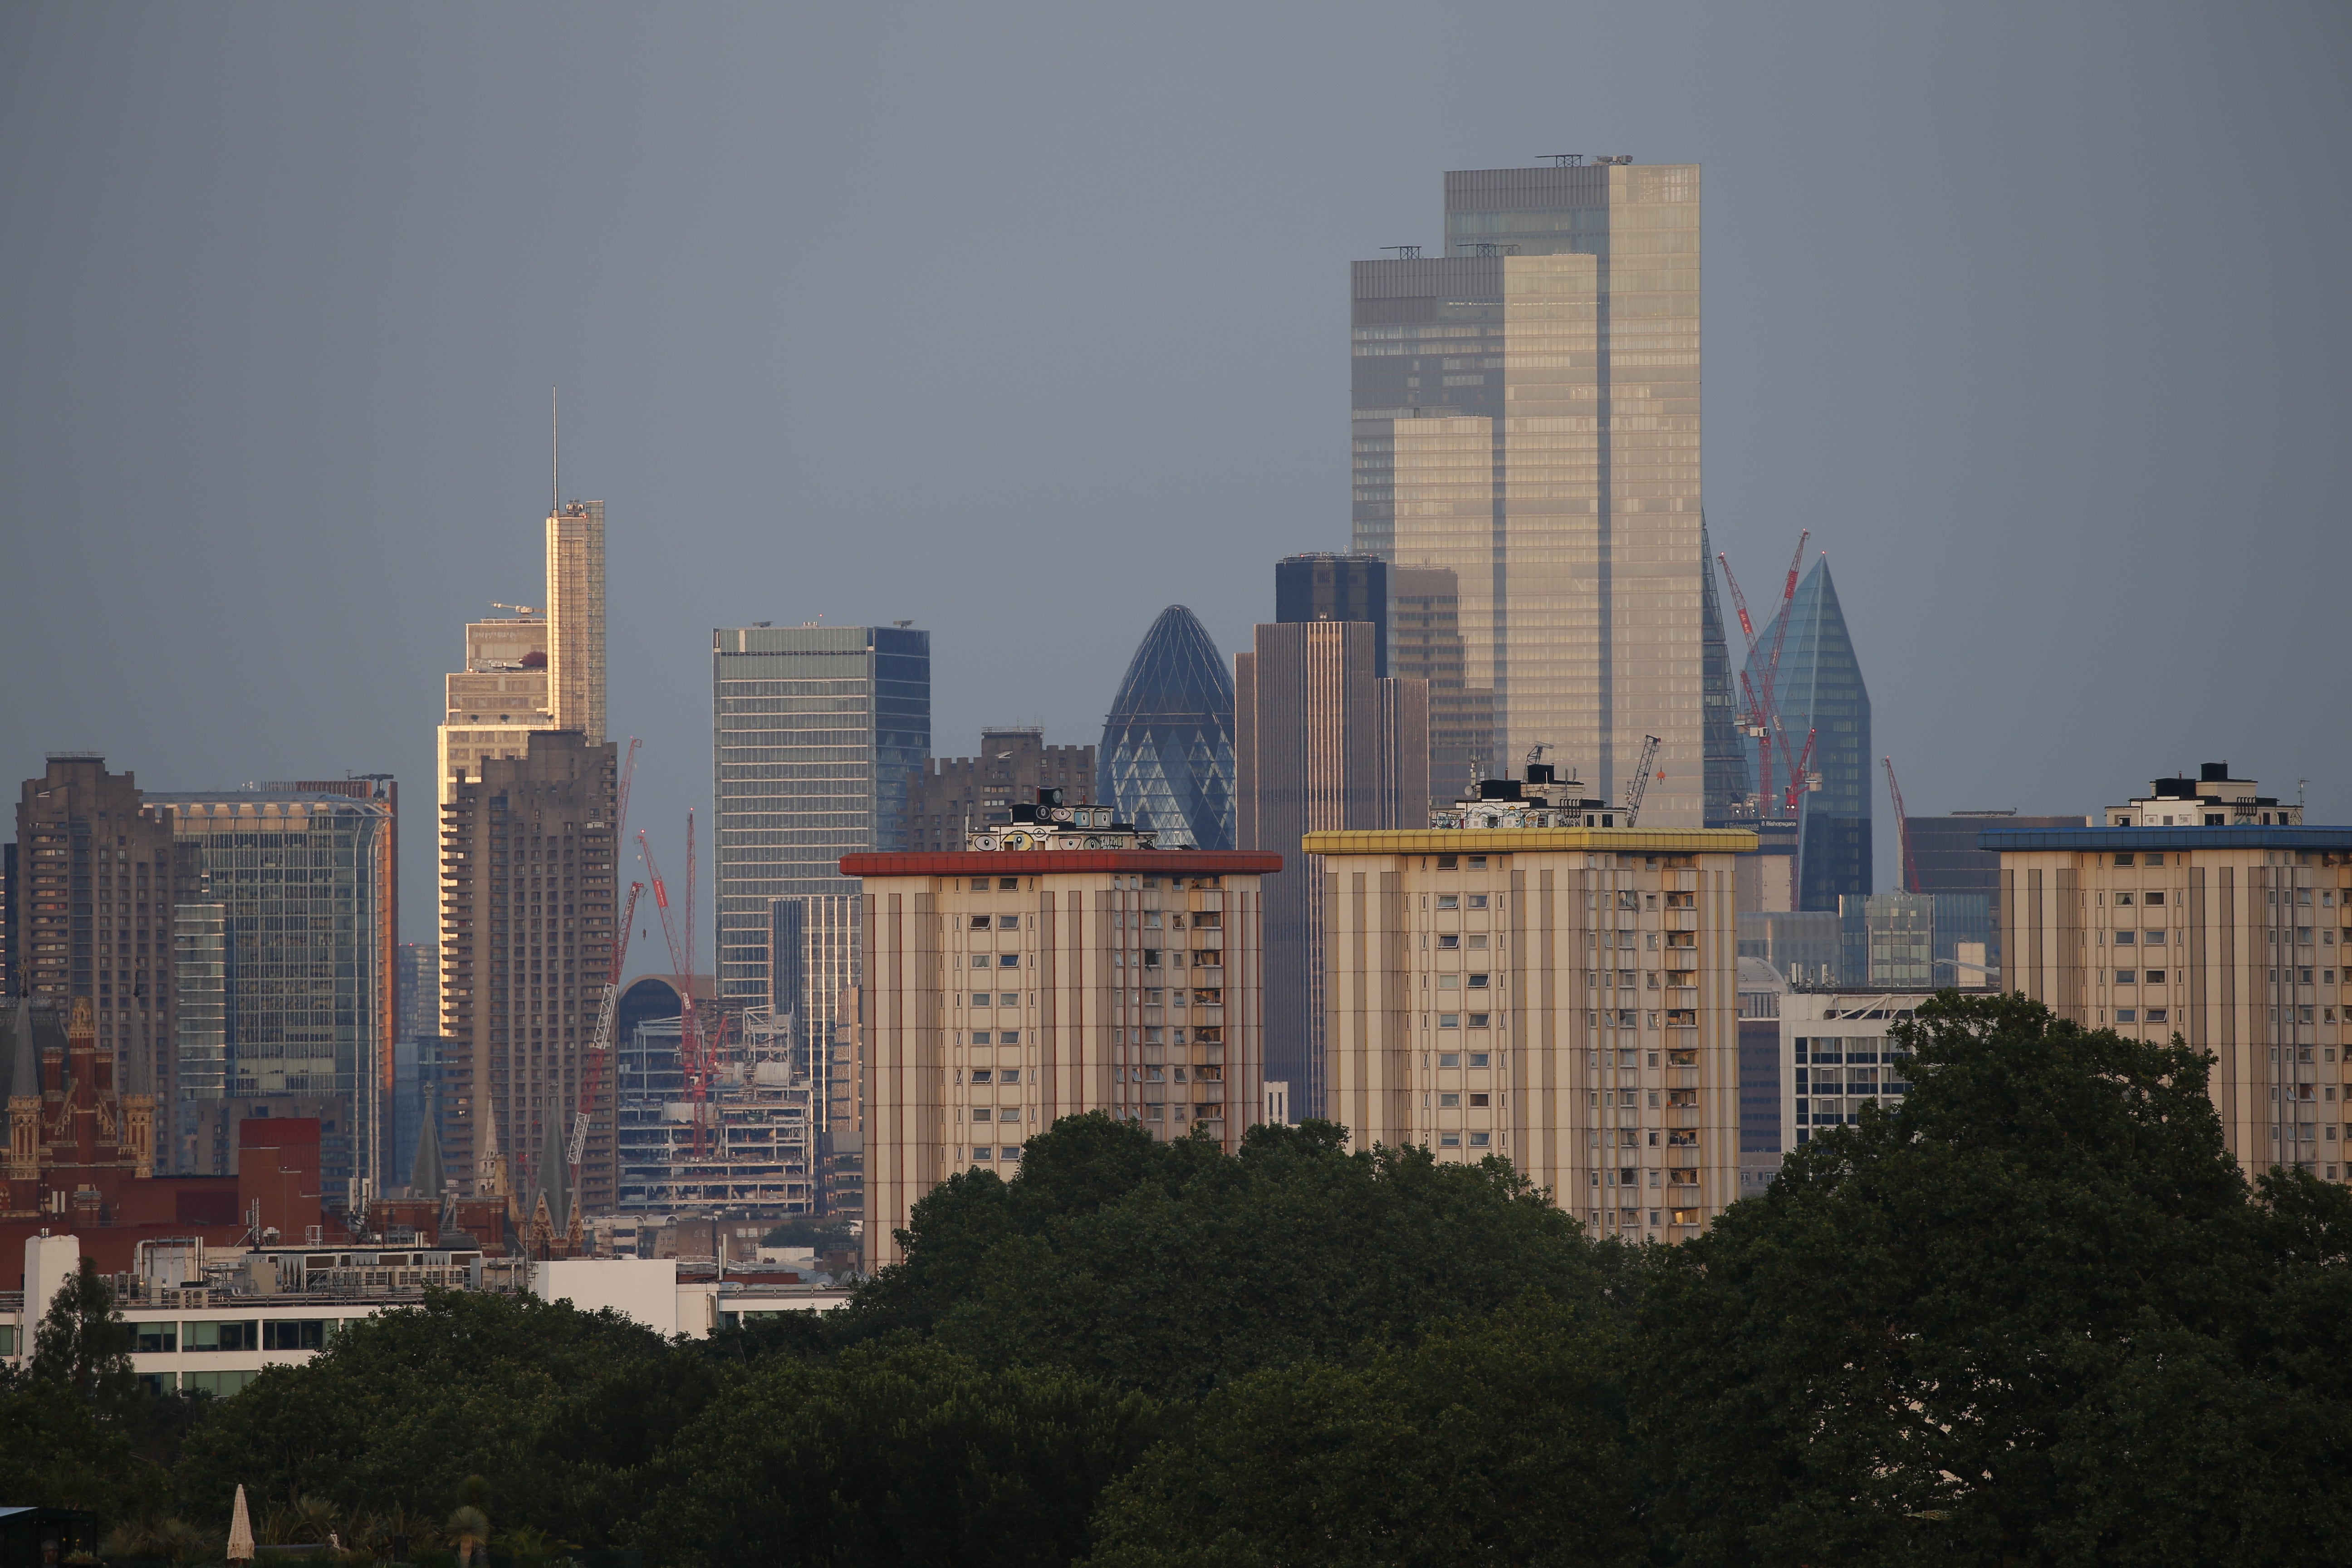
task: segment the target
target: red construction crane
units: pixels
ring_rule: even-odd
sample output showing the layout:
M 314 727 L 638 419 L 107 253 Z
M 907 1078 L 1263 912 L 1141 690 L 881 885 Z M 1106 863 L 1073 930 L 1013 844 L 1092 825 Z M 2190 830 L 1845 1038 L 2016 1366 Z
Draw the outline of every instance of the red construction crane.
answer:
M 1883 759 L 1896 815 L 1903 867 L 1903 886 L 1906 892 L 1918 892 L 1916 867 L 1907 825 L 1907 816 L 1890 755 Z
M 1773 624 L 1774 636 L 1761 672 L 1762 690 L 1758 692 L 1743 668 L 1740 679 L 1748 711 L 1748 733 L 1758 742 L 1759 770 L 1758 797 L 1759 808 L 1767 810 L 1775 796 L 1772 752 L 1776 738 L 1785 759 L 1791 744 L 1784 734 L 1778 708 L 1777 672 L 1805 545 L 1810 537 L 1810 529 L 1802 531 L 1784 586 L 1783 595 Z M 1748 647 L 1748 663 L 1755 663 L 1759 641 L 1742 592 L 1724 553 L 1718 552 L 1717 562 L 1722 566 Z M 1801 768 L 1791 771 L 1789 783 L 1792 791 L 1804 782 Z
M 1723 571 L 1750 655 L 1754 653 L 1757 637 L 1743 594 L 1728 563 L 1727 555 L 1719 552 L 1717 560 Z
M 1799 813 L 1801 795 L 1820 787 L 1819 775 L 1810 773 L 1810 762 L 1818 731 L 1810 729 L 1802 752 L 1790 769 L 1785 794 L 1785 809 L 1791 818 Z
M 681 1067 L 691 1113 L 694 1156 L 700 1161 L 707 1152 L 707 1110 L 709 1065 L 697 1009 L 689 950 L 680 944 L 664 883 L 642 829 L 638 836 L 676 975 L 681 1001 L 680 1039 Z M 689 826 L 689 879 L 692 875 L 691 830 Z M 691 931 L 691 905 L 688 916 Z

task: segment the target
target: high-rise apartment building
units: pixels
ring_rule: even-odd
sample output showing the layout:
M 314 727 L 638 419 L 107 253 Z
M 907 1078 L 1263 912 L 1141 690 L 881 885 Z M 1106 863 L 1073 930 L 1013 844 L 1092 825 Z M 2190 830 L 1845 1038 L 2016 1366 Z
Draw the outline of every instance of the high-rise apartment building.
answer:
M 1754 840 L 1745 830 L 1568 826 L 1599 812 L 1538 765 L 1528 784 L 1507 780 L 1439 817 L 1462 826 L 1406 831 L 1308 834 L 1303 848 L 1323 858 L 1329 974 L 1326 1005 L 1333 1083 L 1328 1114 L 1349 1128 L 1354 1144 L 1424 1144 L 1443 1162 L 1504 1156 L 1598 1234 L 1671 1241 L 1692 1236 L 1739 1195 L 1740 1126 L 1734 857 Z
M 1233 847 L 1234 696 L 1231 675 L 1205 628 L 1188 607 L 1172 605 L 1157 617 L 1132 658 L 1109 709 L 1098 753 L 1097 801 L 1111 805 L 1118 818 L 1156 834 L 1161 846 L 1222 850 Z
M 1040 727 L 1005 726 L 983 729 L 979 757 L 933 759 L 909 781 L 904 847 L 908 851 L 958 849 L 971 829 L 1009 822 L 1012 804 L 1034 799 L 1037 788 L 1059 788 L 1073 805 L 1093 804 L 1097 758 L 1094 745 L 1046 745 Z
M 864 1148 L 866 1266 L 875 1268 L 899 1259 L 894 1233 L 907 1226 L 913 1205 L 950 1174 L 974 1167 L 1011 1173 L 1026 1139 L 1066 1116 L 1097 1110 L 1168 1138 L 1206 1134 L 1232 1152 L 1259 1114 L 1262 1048 L 1259 879 L 1282 863 L 1269 854 L 1161 849 L 1105 806 L 1072 806 L 1047 799 L 1018 805 L 1008 828 L 971 835 L 969 850 L 947 853 L 850 855 L 842 868 L 865 885 L 866 1036 L 870 1089 Z
M 2076 1024 L 2159 1042 L 2177 1037 L 2214 1057 L 2210 1083 L 2228 1149 L 2250 1178 L 2275 1165 L 2294 1165 L 2332 1182 L 2348 1175 L 2345 1148 L 2352 998 L 2352 827 L 2224 823 L 2207 826 L 2195 808 L 2176 824 L 2046 829 L 1987 828 L 1980 845 L 2000 856 L 2000 919 L 2004 988 L 2026 993 Z
M 1868 694 L 1823 553 L 1772 623 L 1760 632 L 1745 670 L 1753 689 L 1763 691 L 1770 676 L 1773 707 L 1781 724 L 1769 763 L 1756 739 L 1748 741 L 1748 762 L 1763 795 L 1766 816 L 1787 815 L 1793 789 L 1798 834 L 1794 870 L 1794 909 L 1808 911 L 1836 910 L 1840 897 L 1869 895 L 1873 889 L 1871 714 Z M 1775 647 L 1780 651 L 1776 674 L 1769 667 Z
M 1439 568 L 1453 573 L 1466 689 L 1492 691 L 1491 763 L 1544 744 L 1604 797 L 1616 800 L 1649 735 L 1662 741 L 1643 819 L 1659 827 L 1699 826 L 1704 808 L 1701 505 L 1700 177 L 1696 165 L 1637 166 L 1614 157 L 1589 164 L 1447 173 L 1444 179 L 1445 252 L 1352 265 L 1354 548 L 1404 568 Z
M 458 779 L 442 815 L 443 897 L 440 931 L 443 1153 L 457 1189 L 472 1197 L 526 1193 L 547 1146 L 551 1123 L 570 1136 L 614 935 L 616 757 L 611 742 L 590 742 L 576 730 L 531 732 L 524 758 L 487 760 L 477 775 Z M 609 1209 L 616 1194 L 610 1075 L 594 1105 L 577 1193 L 586 1209 Z
M 225 791 L 152 793 L 146 797 L 187 856 L 190 884 L 176 923 L 182 955 L 196 967 L 179 984 L 184 1012 L 175 1073 L 182 1086 L 164 1131 L 184 1158 L 200 1163 L 198 1111 L 207 1101 L 290 1098 L 332 1101 L 341 1109 L 322 1118 L 320 1158 L 330 1207 L 344 1207 L 355 1176 L 383 1191 L 389 1180 L 398 990 L 396 798 L 390 780 L 294 782 Z
M 1376 677 L 1378 640 L 1373 622 L 1308 618 L 1256 627 L 1254 647 L 1235 658 L 1235 821 L 1238 847 L 1282 855 L 1286 869 L 1263 877 L 1266 1079 L 1290 1084 L 1294 1115 L 1322 1115 L 1327 1057 L 1321 1024 L 1324 963 L 1319 863 L 1298 849 L 1307 833 L 1419 826 L 1426 822 L 1428 733 L 1426 682 Z
M 77 997 L 90 999 L 94 1046 L 113 1064 L 118 1082 L 142 1081 L 166 1105 L 177 1097 L 173 910 L 188 897 L 192 865 L 163 813 L 147 805 L 131 773 L 112 773 L 97 752 L 51 752 L 44 775 L 23 782 L 16 818 L 18 874 L 12 943 L 26 994 L 48 998 L 62 1017 Z
M 858 885 L 839 869 L 845 854 L 900 851 L 906 844 L 908 790 L 931 752 L 929 633 L 911 627 L 806 626 L 719 629 L 713 633 L 713 780 L 717 816 L 718 976 L 720 997 L 740 1006 L 771 1004 L 772 906 L 777 899 L 854 896 Z
M 439 805 L 448 802 L 457 778 L 468 773 L 478 776 L 484 762 L 524 756 L 530 732 L 553 727 L 548 668 L 550 631 L 546 620 L 513 617 L 467 623 L 464 668 L 445 676 L 444 720 L 437 731 Z

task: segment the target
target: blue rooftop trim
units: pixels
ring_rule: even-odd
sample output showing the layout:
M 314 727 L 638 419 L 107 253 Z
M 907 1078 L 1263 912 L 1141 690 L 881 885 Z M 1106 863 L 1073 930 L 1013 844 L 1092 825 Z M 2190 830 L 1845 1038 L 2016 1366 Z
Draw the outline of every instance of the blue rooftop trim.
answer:
M 2352 826 L 2236 826 L 2220 827 L 2181 826 L 2170 827 L 1986 830 L 1979 834 L 1979 847 L 1985 851 L 2192 851 L 2198 849 L 2242 849 L 2352 850 Z

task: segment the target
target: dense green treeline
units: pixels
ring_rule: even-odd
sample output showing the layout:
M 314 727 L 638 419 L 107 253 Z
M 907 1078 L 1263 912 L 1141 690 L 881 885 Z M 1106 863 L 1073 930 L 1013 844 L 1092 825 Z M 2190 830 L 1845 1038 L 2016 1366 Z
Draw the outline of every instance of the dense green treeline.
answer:
M 312 1531 L 444 1562 L 465 1523 L 504 1562 L 629 1552 L 646 1563 L 1099 1564 L 1101 1568 L 1351 1564 L 2295 1563 L 2339 1561 L 2352 1504 L 2352 1211 L 2344 1189 L 2279 1173 L 2249 1189 L 2224 1152 L 2199 1055 L 2074 1028 L 2021 998 L 1943 998 L 1908 1031 L 1915 1089 L 1902 1107 L 1797 1150 L 1770 1190 L 1678 1248 L 1596 1243 L 1506 1165 L 1441 1165 L 1418 1150 L 1349 1153 L 1337 1128 L 1258 1129 L 1237 1157 L 1079 1117 L 1031 1142 L 1017 1178 L 961 1174 L 918 1206 L 902 1264 L 867 1283 L 848 1310 L 669 1344 L 625 1321 L 525 1300 L 448 1294 L 353 1330 L 305 1368 L 275 1370 L 218 1405 L 149 1399 L 124 1387 L 101 1303 L 60 1304 L 29 1375 L 0 1392 L 0 1494 L 100 1507 L 123 1547 L 203 1560 L 184 1519 L 217 1531 L 240 1481 L 281 1534 Z

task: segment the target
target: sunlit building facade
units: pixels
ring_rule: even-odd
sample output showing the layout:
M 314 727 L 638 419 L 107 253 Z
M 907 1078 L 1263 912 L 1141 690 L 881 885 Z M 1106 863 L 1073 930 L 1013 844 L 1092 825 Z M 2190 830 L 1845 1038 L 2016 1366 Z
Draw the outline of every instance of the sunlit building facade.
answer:
M 1465 689 L 1493 692 L 1492 761 L 1517 761 L 1539 742 L 1604 797 L 1617 799 L 1650 734 L 1662 742 L 1642 816 L 1643 826 L 1697 827 L 1704 819 L 1699 168 L 1612 160 L 1572 166 L 1455 172 L 1445 174 L 1446 254 L 1353 264 L 1354 547 L 1405 568 L 1437 568 L 1454 574 Z

